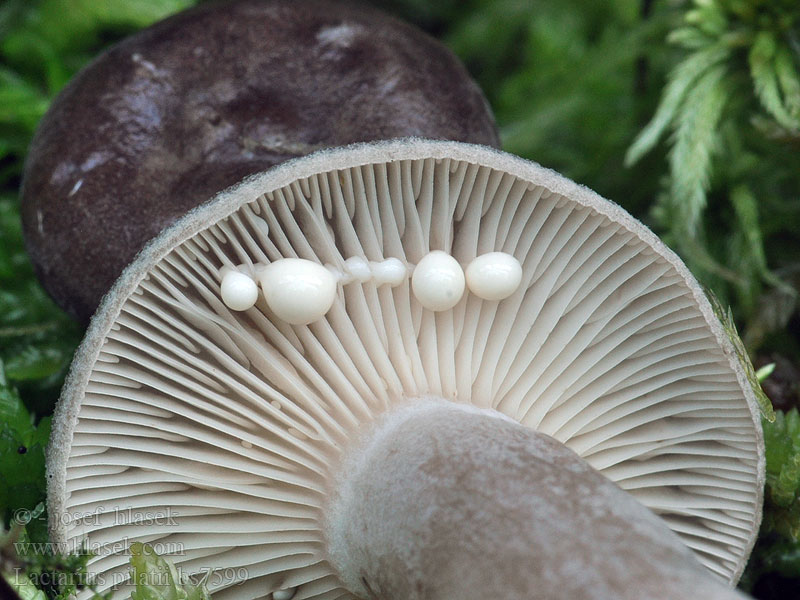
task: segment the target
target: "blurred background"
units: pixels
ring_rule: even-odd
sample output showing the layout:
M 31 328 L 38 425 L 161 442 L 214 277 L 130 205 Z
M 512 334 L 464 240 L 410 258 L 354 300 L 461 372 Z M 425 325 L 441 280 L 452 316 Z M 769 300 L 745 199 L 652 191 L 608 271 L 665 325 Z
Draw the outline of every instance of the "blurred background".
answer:
M 769 459 L 764 526 L 741 586 L 762 600 L 800 598 L 800 372 L 800 83 L 800 3 L 796 0 L 447 0 L 373 0 L 376 5 L 415 24 L 444 42 L 461 58 L 484 91 L 496 115 L 505 150 L 548 166 L 617 202 L 657 232 L 685 260 L 697 277 L 730 312 L 776 412 L 774 421 L 764 421 Z M 134 31 L 196 2 L 189 0 L 5 0 L 0 3 L 0 514 L 7 524 L 14 509 L 35 509 L 44 496 L 43 452 L 54 402 L 82 330 L 50 302 L 34 278 L 23 247 L 16 195 L 28 142 L 52 98 L 78 69 L 109 44 Z M 41 518 L 28 527 L 31 538 L 45 537 Z M 42 563 L 37 569 L 76 568 Z M 56 588 L 47 591 L 52 598 L 66 591 Z

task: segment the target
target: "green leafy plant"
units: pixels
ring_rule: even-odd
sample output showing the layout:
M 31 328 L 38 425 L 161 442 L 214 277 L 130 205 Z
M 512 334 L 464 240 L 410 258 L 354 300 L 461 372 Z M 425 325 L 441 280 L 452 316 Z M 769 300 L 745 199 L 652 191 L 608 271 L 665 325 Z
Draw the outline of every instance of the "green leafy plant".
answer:
M 795 408 L 787 412 L 776 411 L 774 422 L 764 420 L 763 425 L 766 448 L 766 477 L 764 517 L 758 541 L 743 578 L 743 586 L 750 590 L 761 577 L 774 574 L 791 579 L 797 578 L 800 571 L 800 412 Z
M 25 253 L 16 198 L 8 194 L 0 196 L 0 359 L 4 364 L 5 379 L 23 390 L 31 408 L 44 415 L 51 410 L 72 355 L 81 335 L 81 329 L 51 302 L 35 278 L 32 267 Z
M 9 386 L 0 360 L 0 514 L 4 523 L 11 523 L 16 519 L 31 522 L 30 513 L 45 498 L 45 457 L 44 452 L 50 432 L 50 417 L 43 418 L 37 426 L 15 390 Z
M 789 542 L 800 542 L 800 412 L 795 408 L 787 412 L 777 411 L 774 423 L 764 422 L 765 443 L 767 447 L 767 473 L 765 499 L 767 506 L 763 526 L 763 533 L 777 532 Z
M 766 395 L 761 386 L 761 381 L 772 372 L 768 369 L 757 372 L 754 368 L 744 345 L 739 335 L 730 307 L 726 310 L 711 290 L 705 290 L 716 317 L 721 323 L 723 331 L 730 341 L 736 357 L 742 368 L 759 406 L 764 421 L 770 423 L 775 421 L 776 417 L 771 401 Z
M 98 593 L 87 573 L 87 562 L 91 555 L 87 552 L 78 552 L 67 555 L 51 549 L 49 545 L 30 542 L 25 526 L 18 524 L 0 537 L 0 574 L 22 600 L 68 600 L 74 597 L 75 593 L 85 588 L 94 591 L 93 600 L 109 600 L 112 592 Z M 130 600 L 211 600 L 206 584 L 210 571 L 197 583 L 192 582 L 189 577 L 180 571 L 168 557 L 160 556 L 150 545 L 134 542 L 129 547 L 131 581 L 134 585 Z
M 46 594 L 38 588 L 26 577 L 21 577 L 6 575 L 4 575 L 5 579 L 17 594 L 21 600 L 46 600 L 47 598 Z
M 192 583 L 187 576 L 179 571 L 170 559 L 159 556 L 151 546 L 137 542 L 130 545 L 131 556 L 130 561 L 133 581 L 136 589 L 131 593 L 131 600 L 209 600 L 210 596 L 203 580 L 196 584 Z
M 66 554 L 48 542 L 46 536 L 42 534 L 43 527 L 37 525 L 46 524 L 44 506 L 41 502 L 32 510 L 17 510 L 9 530 L 0 536 L 0 575 L 23 600 L 71 600 L 80 589 L 95 590 L 87 572 L 87 563 L 91 553 L 83 551 Z M 94 600 L 108 600 L 110 594 L 102 595 L 95 593 Z
M 644 65 L 645 49 L 659 45 L 673 18 L 671 11 L 655 10 L 643 18 L 639 0 L 617 0 L 592 4 L 577 0 L 540 0 L 533 4 L 509 0 L 490 2 L 473 2 L 447 25 L 443 36 L 476 75 L 496 114 L 505 150 L 551 167 L 619 202 L 635 213 L 643 213 L 658 190 L 658 178 L 650 175 L 660 156 L 648 161 L 634 173 L 623 167 L 624 153 L 643 121 L 651 113 L 658 96 L 656 83 L 666 68 L 664 52 L 657 52 Z
M 625 164 L 634 165 L 669 132 L 669 173 L 653 214 L 658 224 L 666 230 L 667 241 L 677 248 L 695 272 L 727 302 L 733 302 L 739 316 L 748 324 L 747 342 L 756 347 L 767 334 L 786 325 L 795 308 L 796 291 L 778 272 L 793 275 L 798 267 L 798 255 L 784 252 L 777 270 L 770 263 L 769 237 L 787 232 L 797 217 L 797 207 L 786 201 L 787 186 L 798 186 L 800 131 L 800 76 L 798 72 L 798 30 L 800 5 L 792 1 L 738 0 L 695 0 L 683 9 L 681 22 L 666 39 L 679 50 L 681 58 L 671 71 L 655 114 L 628 149 Z M 730 233 L 728 241 L 718 234 L 721 219 Z

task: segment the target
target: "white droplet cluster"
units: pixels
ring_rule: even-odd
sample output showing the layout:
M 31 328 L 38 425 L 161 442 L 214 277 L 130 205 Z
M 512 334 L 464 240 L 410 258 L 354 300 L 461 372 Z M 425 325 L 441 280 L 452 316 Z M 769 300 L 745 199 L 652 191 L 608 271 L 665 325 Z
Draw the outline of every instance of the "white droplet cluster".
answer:
M 345 272 L 343 276 L 343 283 L 350 283 L 354 281 L 365 283 L 371 281 L 378 286 L 387 284 L 393 287 L 399 286 L 408 278 L 409 270 L 403 262 L 396 258 L 389 258 L 379 262 L 368 261 L 360 257 L 350 257 L 345 262 Z
M 410 268 L 396 257 L 377 262 L 358 257 L 345 259 L 343 271 L 338 271 L 306 259 L 284 258 L 256 268 L 256 278 L 260 284 L 268 307 L 279 318 L 295 325 L 309 324 L 323 317 L 330 309 L 336 297 L 337 282 L 398 286 L 408 279 Z M 474 295 L 486 300 L 496 301 L 508 298 L 518 289 L 522 278 L 522 267 L 514 256 L 501 252 L 492 252 L 476 257 L 468 266 L 465 272 L 455 258 L 440 250 L 435 250 L 423 257 L 411 273 L 411 287 L 415 297 L 426 308 L 433 311 L 443 311 L 454 307 L 461 299 L 467 286 Z M 223 271 L 221 286 L 222 301 L 231 309 L 239 312 L 254 307 L 258 297 L 258 285 L 253 278 L 242 272 L 226 267 Z
M 229 267 L 224 267 L 220 290 L 222 300 L 229 309 L 237 311 L 244 311 L 253 307 L 258 299 L 258 283 L 260 283 L 267 305 L 276 316 L 292 324 L 307 324 L 317 320 L 326 314 L 335 300 L 337 285 L 336 276 L 323 266 L 310 260 L 294 258 L 284 258 L 256 268 L 256 278 Z
M 415 268 L 412 277 L 412 289 L 418 301 L 427 308 L 434 311 L 440 311 L 450 309 L 458 303 L 464 292 L 465 284 L 473 294 L 485 300 L 494 301 L 502 300 L 512 295 L 519 287 L 522 277 L 522 268 L 520 262 L 512 255 L 501 252 L 492 252 L 476 257 L 468 266 L 465 272 L 454 258 L 441 251 L 433 251 L 424 257 Z

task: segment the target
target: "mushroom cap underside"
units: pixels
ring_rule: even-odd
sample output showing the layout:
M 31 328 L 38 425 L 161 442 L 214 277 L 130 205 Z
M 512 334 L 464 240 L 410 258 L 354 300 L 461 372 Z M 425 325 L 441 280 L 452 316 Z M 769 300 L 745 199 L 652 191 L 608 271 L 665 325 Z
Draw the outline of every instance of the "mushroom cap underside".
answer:
M 246 180 L 199 207 L 151 242 L 128 268 L 104 300 L 77 355 L 55 417 L 48 459 L 48 496 L 52 540 L 74 548 L 84 542 L 97 554 L 88 565 L 103 591 L 126 580 L 126 544 L 141 540 L 171 553 L 184 573 L 218 569 L 210 581 L 214 598 L 258 598 L 278 590 L 297 588 L 296 598 L 349 598 L 326 559 L 322 520 L 331 475 L 349 440 L 383 413 L 411 398 L 435 397 L 497 410 L 562 442 L 664 519 L 712 572 L 730 583 L 739 579 L 760 523 L 764 466 L 759 411 L 742 365 L 699 285 L 678 258 L 656 236 L 618 206 L 547 169 L 496 150 L 460 143 L 411 139 L 335 148 L 289 162 Z M 436 249 L 448 254 L 464 267 L 479 255 L 504 251 L 522 264 L 522 283 L 510 297 L 494 302 L 466 292 L 452 309 L 432 312 L 416 301 L 409 278 L 395 286 L 347 275 L 354 256 L 370 264 L 397 258 L 410 269 Z M 280 258 L 300 258 L 320 263 L 339 275 L 336 299 L 323 319 L 295 327 L 273 315 L 262 297 L 248 311 L 231 311 L 219 296 L 222 273 L 233 268 L 249 274 Z

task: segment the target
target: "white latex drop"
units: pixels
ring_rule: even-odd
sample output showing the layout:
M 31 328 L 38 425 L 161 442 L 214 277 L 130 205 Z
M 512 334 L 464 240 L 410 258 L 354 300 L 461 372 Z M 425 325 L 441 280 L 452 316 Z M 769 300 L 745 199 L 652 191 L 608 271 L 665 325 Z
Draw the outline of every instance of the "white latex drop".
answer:
M 250 277 L 240 272 L 231 270 L 224 274 L 222 280 L 220 290 L 222 299 L 226 306 L 232 310 L 239 311 L 247 310 L 253 307 L 258 297 L 258 287 L 255 281 Z
M 289 588 L 287 589 L 280 590 L 273 592 L 272 596 L 273 600 L 291 600 L 294 596 L 298 588 Z
M 502 252 L 491 252 L 477 257 L 470 263 L 465 271 L 467 285 L 472 293 L 485 300 L 502 300 L 512 295 L 519 287 L 522 277 L 522 268 L 520 262 L 512 255 Z
M 336 279 L 330 271 L 320 264 L 305 259 L 285 258 L 271 263 L 261 271 L 259 277 L 267 304 L 276 316 L 294 325 L 308 324 L 323 317 L 331 307 L 336 297 Z
M 453 257 L 442 251 L 436 250 L 423 257 L 414 270 L 412 276 L 412 287 L 414 295 L 424 307 L 434 311 L 448 310 L 456 305 L 462 297 L 465 287 L 465 278 L 463 270 L 459 264 Z
M 388 284 L 392 287 L 396 287 L 402 284 L 408 276 L 408 270 L 405 264 L 397 258 L 392 257 L 379 262 L 371 262 L 371 269 L 376 285 Z
M 345 260 L 345 266 L 350 275 L 357 281 L 361 283 L 367 282 L 372 276 L 370 266 L 368 262 L 362 258 L 354 256 Z

